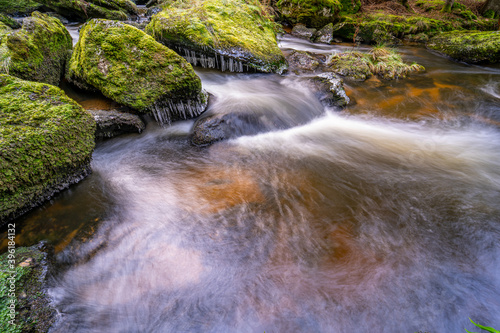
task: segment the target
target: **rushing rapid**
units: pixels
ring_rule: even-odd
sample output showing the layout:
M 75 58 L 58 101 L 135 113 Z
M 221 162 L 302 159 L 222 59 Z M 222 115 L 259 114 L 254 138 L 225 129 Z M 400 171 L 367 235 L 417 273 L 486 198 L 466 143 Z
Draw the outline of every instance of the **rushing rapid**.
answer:
M 129 135 L 109 140 L 97 146 L 93 159 L 93 173 L 88 179 L 24 219 L 24 241 L 35 242 L 32 224 L 55 225 L 73 215 L 74 225 L 64 227 L 59 238 L 54 240 L 58 261 L 64 268 L 53 277 L 50 293 L 60 314 L 53 332 L 460 332 L 473 329 L 469 320 L 500 328 L 500 151 L 498 71 L 494 68 L 466 67 L 440 58 L 421 49 L 406 48 L 407 58 L 424 62 L 428 73 L 407 81 L 385 83 L 377 80 L 347 84 L 348 94 L 353 97 L 353 105 L 344 110 L 326 110 L 299 81 L 274 75 L 250 74 L 228 74 L 207 70 L 198 70 L 205 88 L 215 96 L 207 115 L 235 113 L 254 114 L 260 121 L 261 131 L 203 148 L 191 146 L 188 139 L 195 121 L 184 121 L 163 129 L 151 121 L 143 135 Z M 292 47 L 300 41 L 291 40 L 281 47 Z M 88 237 L 75 237 L 83 229 Z

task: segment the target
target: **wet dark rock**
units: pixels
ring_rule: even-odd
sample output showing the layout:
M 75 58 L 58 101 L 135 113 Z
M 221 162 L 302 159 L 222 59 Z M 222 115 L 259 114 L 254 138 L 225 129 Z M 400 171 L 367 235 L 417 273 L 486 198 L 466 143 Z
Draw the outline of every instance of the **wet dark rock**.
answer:
M 195 124 L 191 138 L 191 144 L 198 146 L 206 146 L 214 143 L 218 141 L 234 138 L 246 135 L 252 135 L 263 132 L 269 129 L 265 122 L 256 114 L 236 112 L 222 115 L 213 115 L 199 119 Z
M 15 297 L 17 301 L 16 308 L 17 313 L 15 320 L 17 329 L 21 332 L 48 332 L 56 320 L 57 316 L 57 311 L 51 304 L 51 300 L 47 292 L 47 284 L 48 276 L 52 266 L 53 258 L 53 249 L 43 242 L 39 244 L 31 247 L 20 247 L 16 248 L 15 256 L 16 264 L 11 267 L 8 261 L 8 251 L 0 256 L 0 282 L 2 293 L 0 300 L 0 305 L 2 309 L 8 309 L 10 298 L 6 297 L 7 292 L 10 288 L 9 280 L 10 276 L 9 272 L 15 270 L 17 274 L 15 285 Z M 10 332 L 13 326 L 3 320 L 7 319 L 10 320 L 8 316 L 0 321 L 0 331 L 5 332 Z
M 317 76 L 304 78 L 303 80 L 309 87 L 313 91 L 315 95 L 322 104 L 327 107 L 332 107 L 336 106 L 341 107 L 345 107 L 350 101 L 349 97 L 347 96 L 343 85 L 343 81 L 340 77 L 333 73 L 322 73 Z
M 313 28 L 308 28 L 303 24 L 298 24 L 293 27 L 291 34 L 297 37 L 311 40 L 315 34 L 317 30 Z
M 316 57 L 312 53 L 304 51 L 299 51 L 295 50 L 286 56 L 287 61 L 289 65 L 289 72 L 297 74 L 310 72 L 314 72 L 320 65 L 320 63 Z
M 144 123 L 138 115 L 133 114 L 116 110 L 88 110 L 93 116 L 96 121 L 96 134 L 95 132 L 96 139 L 103 139 L 110 138 L 127 133 L 141 133 L 146 127 Z
M 329 44 L 333 42 L 333 32 L 334 30 L 333 23 L 329 23 L 329 24 L 325 26 L 321 29 L 316 32 L 314 36 L 314 42 L 320 43 L 324 43 Z

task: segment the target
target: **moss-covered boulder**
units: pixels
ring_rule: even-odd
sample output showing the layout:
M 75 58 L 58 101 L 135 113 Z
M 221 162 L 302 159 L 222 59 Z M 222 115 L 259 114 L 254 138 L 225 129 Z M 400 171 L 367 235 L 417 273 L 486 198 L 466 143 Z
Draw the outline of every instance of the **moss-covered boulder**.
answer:
M 47 292 L 47 284 L 48 272 L 51 266 L 52 251 L 43 243 L 30 247 L 21 247 L 17 248 L 9 247 L 8 251 L 0 256 L 0 331 L 5 333 L 30 332 L 47 332 L 56 320 L 57 314 L 55 308 L 50 305 L 50 298 Z M 14 244 L 15 242 L 9 239 L 9 243 Z
M 288 21 L 289 23 L 294 24 L 302 23 L 309 27 L 319 29 L 327 24 L 336 20 L 338 14 L 342 8 L 341 0 L 281 0 L 277 2 L 277 7 L 284 19 Z
M 275 23 L 268 18 L 258 0 L 202 0 L 194 2 L 175 1 L 154 17 L 146 28 L 146 32 L 154 36 L 157 40 L 178 52 L 194 65 L 240 72 L 248 70 L 256 70 L 262 72 L 283 72 L 286 68 L 286 62 L 277 44 L 275 30 Z
M 18 16 L 23 16 L 30 15 L 34 11 L 38 10 L 42 8 L 40 1 L 30 0 L 0 0 L 0 12 L 6 14 Z
M 207 102 L 206 93 L 202 90 L 201 81 L 187 61 L 173 51 L 156 41 L 150 36 L 136 28 L 121 22 L 98 19 L 92 19 L 81 28 L 79 40 L 76 45 L 69 64 L 67 74 L 68 80 L 81 88 L 99 90 L 107 97 L 119 103 L 144 113 L 151 112 L 159 123 L 168 123 L 173 120 L 195 117 L 205 110 Z
M 427 45 L 428 48 L 435 50 L 457 60 L 473 63 L 478 63 L 482 62 L 489 63 L 496 63 L 500 62 L 500 31 L 491 31 L 487 32 L 473 31 L 462 32 L 454 31 L 453 32 L 443 33 L 432 38 Z
M 91 18 L 103 18 L 117 20 L 126 20 L 133 16 L 137 16 L 138 12 L 136 4 L 129 0 L 36 0 L 52 10 L 66 17 L 83 22 Z
M 0 31 L 0 73 L 10 74 L 26 80 L 42 82 L 58 85 L 60 80 L 64 73 L 64 68 L 72 47 L 72 39 L 69 33 L 59 20 L 44 14 L 38 12 L 34 12 L 31 17 L 24 19 L 22 28 L 13 32 L 4 32 L 3 38 Z
M 48 84 L 25 81 L 8 75 L 0 74 L 0 222 L 14 218 L 36 206 L 52 196 L 57 192 L 80 180 L 90 172 L 89 166 L 94 144 L 95 121 L 90 114 L 58 88 Z

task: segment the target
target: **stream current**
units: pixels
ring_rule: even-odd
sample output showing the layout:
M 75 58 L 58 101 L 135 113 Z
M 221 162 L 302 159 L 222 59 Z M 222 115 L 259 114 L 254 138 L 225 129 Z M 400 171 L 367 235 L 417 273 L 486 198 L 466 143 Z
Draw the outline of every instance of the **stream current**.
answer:
M 200 148 L 191 146 L 188 140 L 194 121 L 179 122 L 163 129 L 150 120 L 144 134 L 123 136 L 99 143 L 93 155 L 92 175 L 18 221 L 18 245 L 31 245 L 44 238 L 55 246 L 59 263 L 66 267 L 52 277 L 50 293 L 60 314 L 52 332 L 462 332 L 474 329 L 468 318 L 487 326 L 500 327 L 500 68 L 471 66 L 449 61 L 422 48 L 404 47 L 399 50 L 407 62 L 416 61 L 426 67 L 426 72 L 404 80 L 382 81 L 374 78 L 362 83 L 345 82 L 352 105 L 345 109 L 325 109 L 295 77 L 263 74 L 231 74 L 197 68 L 205 89 L 216 97 L 207 113 L 246 113 L 259 118 L 267 131 Z M 348 50 L 353 47 L 314 44 L 286 36 L 280 43 L 283 50 L 297 49 L 328 53 Z

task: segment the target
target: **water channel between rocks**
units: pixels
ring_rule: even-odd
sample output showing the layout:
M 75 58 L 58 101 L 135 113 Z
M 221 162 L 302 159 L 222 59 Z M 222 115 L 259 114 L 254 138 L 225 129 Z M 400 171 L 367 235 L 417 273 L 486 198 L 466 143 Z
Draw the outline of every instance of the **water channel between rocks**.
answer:
M 216 97 L 208 113 L 240 112 L 253 115 L 270 130 L 201 148 L 190 146 L 188 137 L 194 121 L 184 121 L 163 129 L 150 122 L 144 134 L 123 136 L 100 143 L 93 154 L 92 175 L 18 221 L 18 245 L 31 245 L 45 238 L 56 247 L 58 261 L 68 264 L 66 269 L 53 277 L 50 292 L 61 315 L 53 332 L 462 332 L 469 319 L 500 328 L 500 68 L 457 64 L 419 47 L 400 47 L 406 61 L 416 61 L 426 67 L 428 71 L 405 80 L 383 81 L 373 78 L 363 83 L 346 82 L 346 90 L 353 104 L 344 110 L 326 110 L 295 77 L 261 74 L 233 74 L 197 69 L 205 88 Z M 287 37 L 281 41 L 282 50 L 299 49 L 328 54 L 353 47 L 322 45 Z

